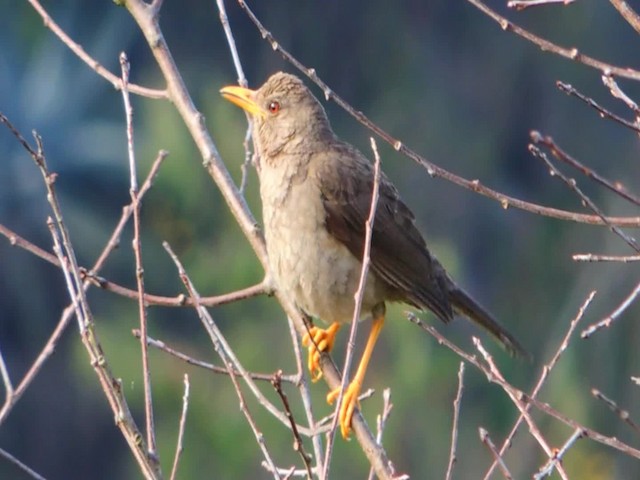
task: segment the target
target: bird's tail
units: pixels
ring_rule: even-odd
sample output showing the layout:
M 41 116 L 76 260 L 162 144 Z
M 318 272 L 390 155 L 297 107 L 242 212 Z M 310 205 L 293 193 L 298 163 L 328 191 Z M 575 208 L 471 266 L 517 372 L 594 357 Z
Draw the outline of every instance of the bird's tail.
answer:
M 480 305 L 465 292 L 457 286 L 453 286 L 449 292 L 449 298 L 454 309 L 485 329 L 495 337 L 506 349 L 511 355 L 528 359 L 532 357 L 511 334 L 501 325 Z

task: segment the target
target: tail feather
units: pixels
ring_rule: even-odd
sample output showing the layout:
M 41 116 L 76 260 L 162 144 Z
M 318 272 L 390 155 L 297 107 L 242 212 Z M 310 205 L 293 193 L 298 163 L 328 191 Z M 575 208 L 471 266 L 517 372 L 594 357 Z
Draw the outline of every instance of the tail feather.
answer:
M 531 355 L 525 350 L 517 340 L 480 305 L 465 292 L 455 285 L 449 292 L 449 299 L 455 311 L 461 313 L 493 335 L 506 349 L 512 356 L 531 359 Z

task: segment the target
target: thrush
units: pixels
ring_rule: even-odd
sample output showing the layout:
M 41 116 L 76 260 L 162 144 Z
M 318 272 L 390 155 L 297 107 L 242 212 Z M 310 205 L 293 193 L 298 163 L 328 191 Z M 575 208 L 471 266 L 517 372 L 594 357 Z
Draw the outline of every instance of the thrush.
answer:
M 308 349 L 308 366 L 314 381 L 321 377 L 320 353 L 331 351 L 339 326 L 352 321 L 362 262 L 366 230 L 365 223 L 369 215 L 374 178 L 374 166 L 361 152 L 335 135 L 321 104 L 298 77 L 280 72 L 273 75 L 256 91 L 234 85 L 221 89 L 222 96 L 252 115 L 254 122 L 254 137 L 259 157 L 258 168 L 266 245 L 270 272 L 277 288 L 308 315 L 329 324 L 328 329 L 312 325 L 302 341 Z M 397 190 L 382 172 L 379 177 L 379 197 L 370 245 L 370 267 L 362 295 L 362 318 L 372 316 L 372 327 L 356 373 L 344 394 L 339 419 L 342 435 L 348 439 L 353 414 L 373 349 L 384 322 L 386 302 L 402 302 L 422 310 L 430 310 L 445 323 L 451 322 L 457 312 L 489 331 L 512 355 L 526 355 L 519 342 L 467 293 L 455 283 L 435 257 L 431 254 L 423 237 L 415 225 L 414 215 L 401 199 Z M 338 388 L 327 395 L 330 404 L 340 395 Z

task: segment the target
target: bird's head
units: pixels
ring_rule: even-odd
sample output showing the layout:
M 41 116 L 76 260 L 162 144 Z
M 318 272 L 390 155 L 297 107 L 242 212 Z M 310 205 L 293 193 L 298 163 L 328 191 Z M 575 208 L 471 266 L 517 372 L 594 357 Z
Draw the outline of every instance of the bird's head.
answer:
M 272 156 L 282 151 L 296 152 L 300 148 L 308 150 L 316 141 L 322 140 L 328 135 L 333 135 L 323 107 L 298 77 L 282 72 L 278 72 L 270 77 L 259 89 L 255 90 L 237 86 L 227 86 L 220 90 L 222 96 L 252 115 L 261 156 L 266 157 Z

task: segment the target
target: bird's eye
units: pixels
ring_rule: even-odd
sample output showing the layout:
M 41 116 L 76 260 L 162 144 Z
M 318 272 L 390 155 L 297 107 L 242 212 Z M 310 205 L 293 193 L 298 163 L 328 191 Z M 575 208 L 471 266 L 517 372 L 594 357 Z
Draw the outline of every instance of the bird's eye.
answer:
M 271 114 L 277 114 L 280 110 L 280 103 L 276 101 L 271 101 L 268 106 L 268 109 Z

